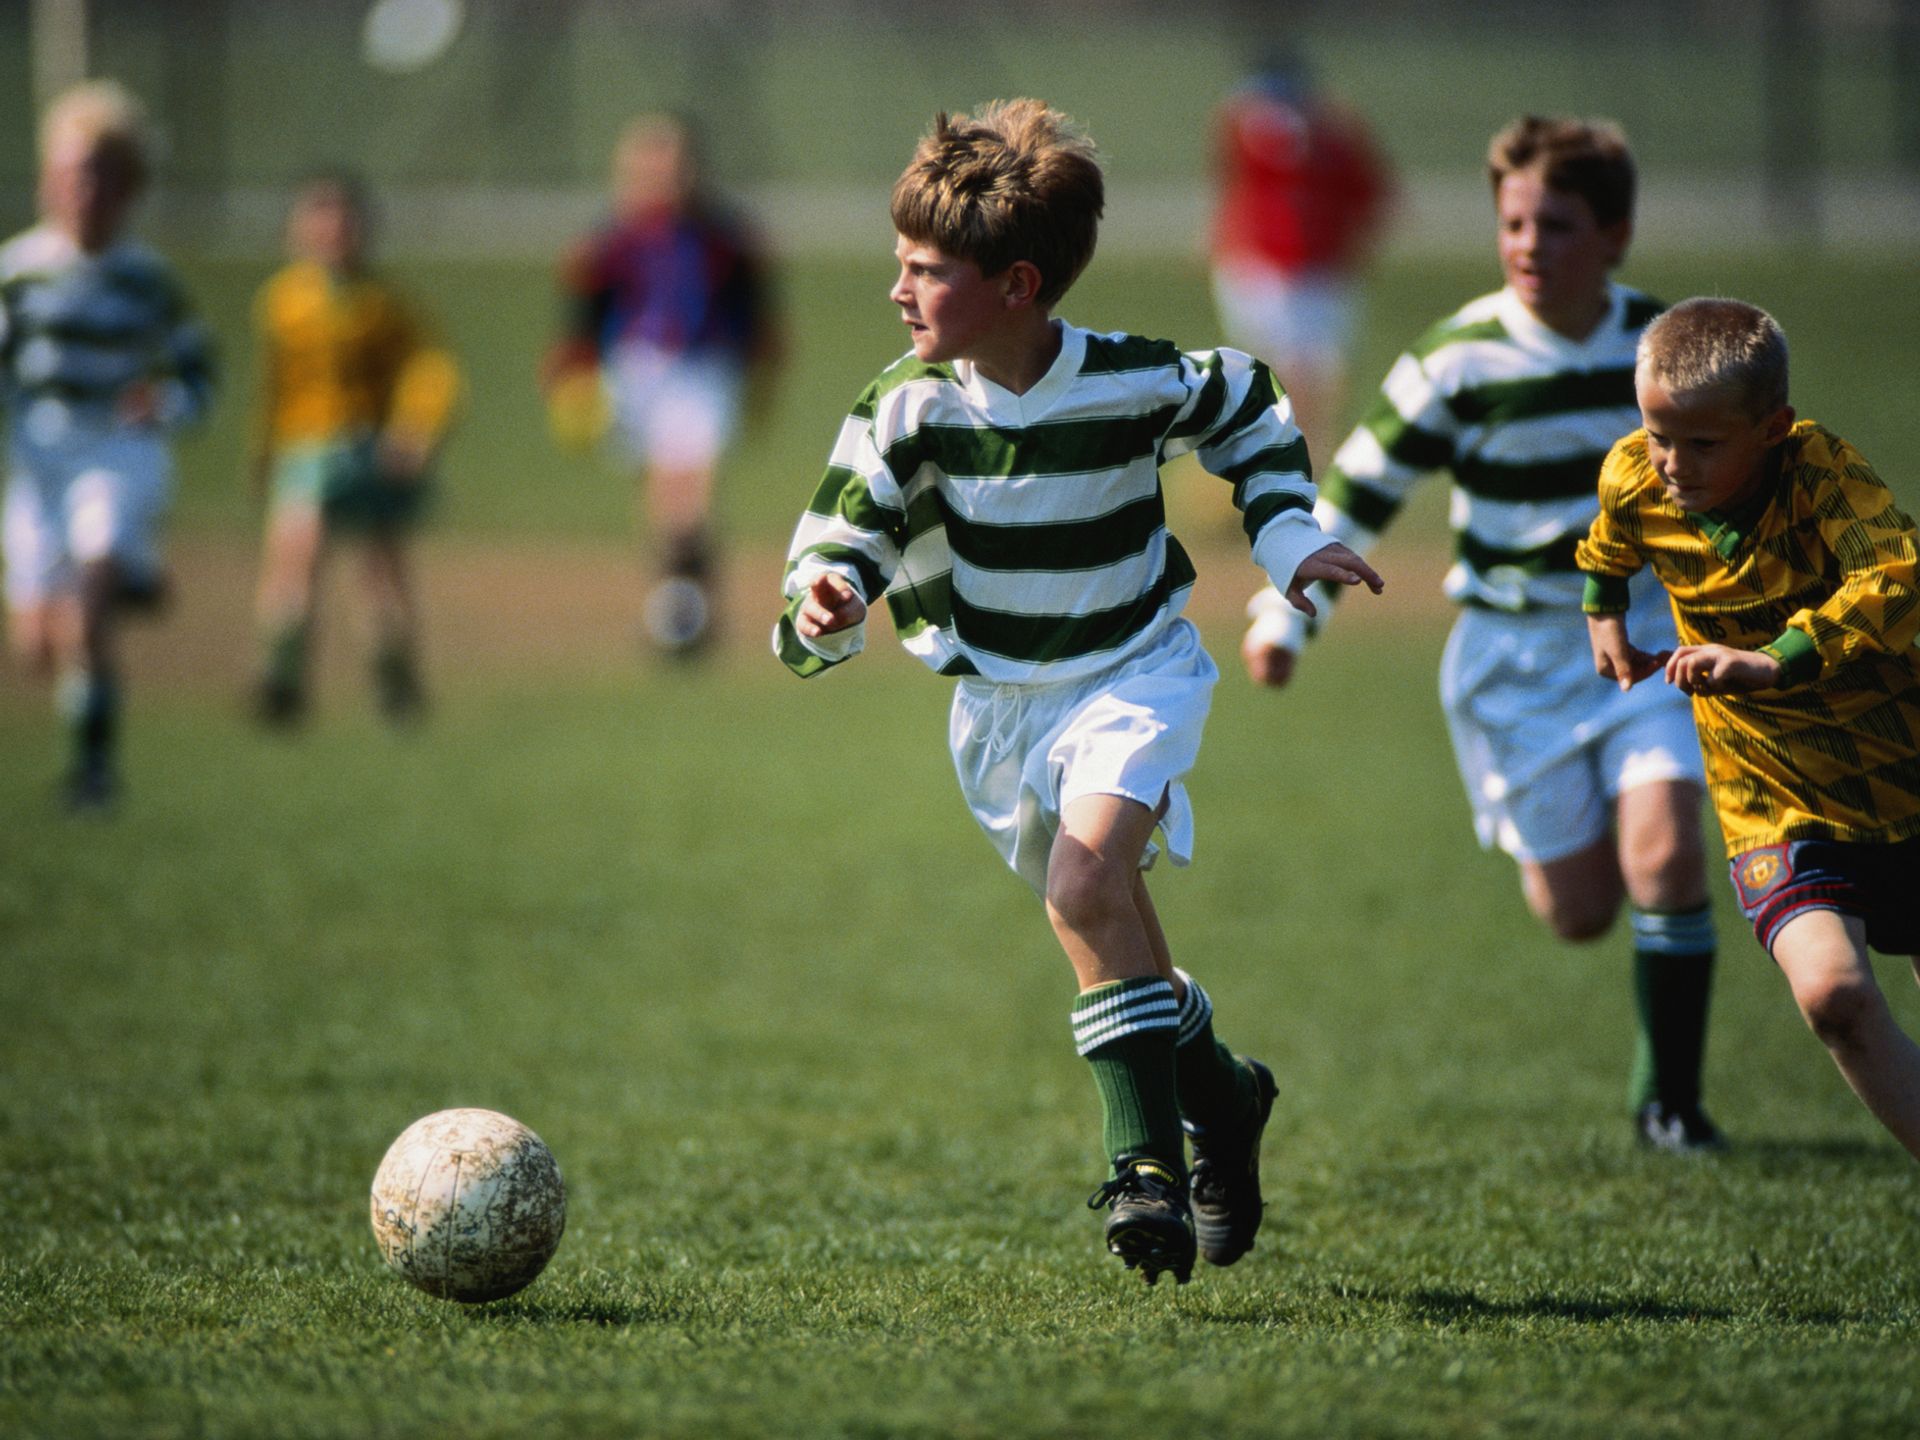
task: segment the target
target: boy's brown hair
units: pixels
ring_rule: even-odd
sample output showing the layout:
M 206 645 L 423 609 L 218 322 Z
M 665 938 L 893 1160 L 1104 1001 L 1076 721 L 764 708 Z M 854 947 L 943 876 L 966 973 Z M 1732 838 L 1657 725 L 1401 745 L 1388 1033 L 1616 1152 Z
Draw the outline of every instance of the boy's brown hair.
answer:
M 1064 115 L 1035 99 L 993 101 L 971 116 L 940 113 L 892 190 L 891 218 L 899 235 L 977 264 L 983 275 L 999 275 L 1018 259 L 1031 262 L 1041 274 L 1038 304 L 1050 306 L 1059 300 L 1091 259 L 1104 204 L 1104 181 L 1092 141 Z
M 1497 199 L 1499 187 L 1508 175 L 1538 167 L 1548 188 L 1586 199 L 1599 225 L 1605 227 L 1633 219 L 1637 173 L 1624 131 L 1612 121 L 1526 115 L 1511 123 L 1493 137 L 1487 153 L 1488 174 Z
M 1718 390 L 1732 391 L 1749 415 L 1758 420 L 1788 405 L 1789 363 L 1787 342 L 1779 326 L 1766 311 L 1734 299 L 1696 298 L 1681 302 L 1654 320 L 1643 332 L 1637 348 L 1636 369 L 1680 397 Z

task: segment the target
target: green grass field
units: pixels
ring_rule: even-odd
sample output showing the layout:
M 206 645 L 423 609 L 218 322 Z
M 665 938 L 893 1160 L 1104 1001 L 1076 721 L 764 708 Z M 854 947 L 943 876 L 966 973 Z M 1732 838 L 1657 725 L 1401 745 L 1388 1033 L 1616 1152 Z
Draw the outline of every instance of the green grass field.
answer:
M 1626 938 L 1558 947 L 1525 918 L 1509 864 L 1474 850 L 1432 690 L 1445 619 L 1428 594 L 1430 545 L 1386 550 L 1382 568 L 1419 577 L 1335 629 L 1283 698 L 1225 678 L 1193 789 L 1201 826 L 1196 867 L 1154 883 L 1177 954 L 1215 994 L 1225 1039 L 1272 1062 L 1283 1088 L 1267 1147 L 1270 1228 L 1242 1264 L 1148 1291 L 1098 1250 L 1098 1105 L 1066 1026 L 1073 985 L 1034 902 L 970 826 L 943 753 L 946 687 L 889 648 L 804 686 L 743 640 L 702 670 L 552 667 L 515 676 L 438 653 L 439 709 L 422 734 L 394 737 L 343 705 L 295 741 L 246 730 L 220 672 L 133 687 L 127 805 L 111 823 L 65 823 L 50 805 L 58 745 L 38 691 L 0 677 L 0 1434 L 27 1436 L 1498 1436 L 1899 1436 L 1920 1427 L 1915 1169 L 1845 1090 L 1725 895 L 1708 1098 L 1735 1148 L 1700 1164 L 1637 1152 L 1624 1113 L 1631 1016 Z M 382 1268 L 366 1220 L 367 1185 L 388 1142 L 417 1115 L 452 1104 L 504 1108 L 545 1136 L 570 1182 L 570 1231 L 550 1271 L 520 1298 L 469 1311 L 419 1296 Z M 527 388 L 547 301 L 537 273 L 419 269 L 486 394 L 450 464 L 445 530 L 488 545 L 523 535 L 610 545 L 628 502 L 604 467 L 551 459 Z M 1915 287 L 1894 266 L 1822 265 L 1818 276 L 1759 266 L 1695 276 L 1669 263 L 1634 277 L 1666 294 L 1725 287 L 1775 306 L 1795 341 L 1807 410 L 1856 435 L 1913 499 L 1920 455 L 1902 407 Z M 730 520 L 764 564 L 805 494 L 846 399 L 895 344 L 877 272 L 796 276 L 798 375 L 741 469 Z M 1199 339 L 1209 332 L 1197 274 L 1109 266 L 1076 315 Z M 189 454 L 184 526 L 201 544 L 244 544 L 249 514 L 230 486 L 233 411 Z M 1480 276 L 1394 269 L 1383 277 L 1363 372 Z M 1216 654 L 1232 651 L 1231 602 L 1254 572 L 1220 562 L 1203 611 Z M 224 325 L 243 310 L 245 274 L 197 269 L 207 310 Z M 1904 1024 L 1920 1030 L 1920 995 L 1893 963 L 1882 974 Z

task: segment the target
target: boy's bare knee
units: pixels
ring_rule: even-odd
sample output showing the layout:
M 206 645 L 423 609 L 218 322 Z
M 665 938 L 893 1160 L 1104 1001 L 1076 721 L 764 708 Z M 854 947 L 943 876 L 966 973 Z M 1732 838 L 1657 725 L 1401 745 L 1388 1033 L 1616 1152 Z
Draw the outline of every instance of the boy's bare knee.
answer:
M 1571 943 L 1587 943 L 1603 938 L 1611 928 L 1616 911 L 1614 907 L 1601 908 L 1587 908 L 1561 907 L 1543 917 L 1558 939 Z
M 1133 870 L 1116 864 L 1085 846 L 1064 837 L 1055 847 L 1049 861 L 1045 899 L 1049 915 L 1055 927 L 1078 932 L 1102 923 L 1120 907 L 1132 903 Z
M 1809 1026 L 1828 1048 L 1843 1049 L 1855 1047 L 1871 1021 L 1886 1004 L 1878 988 L 1870 978 L 1858 975 L 1822 976 L 1796 989 L 1795 998 Z

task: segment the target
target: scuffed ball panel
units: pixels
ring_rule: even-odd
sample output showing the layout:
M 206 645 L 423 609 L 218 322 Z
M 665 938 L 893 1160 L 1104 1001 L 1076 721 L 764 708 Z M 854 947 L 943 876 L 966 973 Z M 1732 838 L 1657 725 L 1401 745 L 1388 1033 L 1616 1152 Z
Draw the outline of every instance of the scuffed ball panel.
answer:
M 458 1109 L 431 1114 L 408 1128 L 391 1146 L 374 1179 L 370 1205 L 372 1226 L 384 1260 L 412 1284 L 432 1295 L 472 1304 L 504 1297 L 528 1285 L 550 1260 L 565 1230 L 565 1196 L 562 1175 L 550 1152 L 534 1132 L 507 1116 L 483 1109 Z

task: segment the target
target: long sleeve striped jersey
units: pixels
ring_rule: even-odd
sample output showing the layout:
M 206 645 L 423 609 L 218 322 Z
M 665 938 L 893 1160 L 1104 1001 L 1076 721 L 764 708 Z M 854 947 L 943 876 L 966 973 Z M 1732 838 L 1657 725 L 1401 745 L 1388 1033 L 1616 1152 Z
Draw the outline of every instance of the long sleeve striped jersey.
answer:
M 1305 556 L 1331 542 L 1310 517 L 1314 494 L 1307 452 L 1288 403 L 1263 365 L 1235 350 L 1183 352 L 1169 342 L 1061 326 L 1062 350 L 1045 376 L 1022 396 L 1003 390 L 964 361 L 929 365 L 904 356 L 866 389 L 843 424 L 823 478 L 792 540 L 784 586 L 789 603 L 773 634 L 776 654 L 803 677 L 848 658 L 864 645 L 863 625 L 808 642 L 793 621 L 808 588 L 825 570 L 842 575 L 869 604 L 884 594 L 903 646 L 941 675 L 978 675 L 998 683 L 1072 680 L 1097 672 L 1148 646 L 1182 609 L 1195 576 L 1189 558 L 1167 527 L 1159 470 L 1167 460 L 1188 453 L 1232 486 L 1256 560 L 1283 587 Z
M 58 444 L 71 426 L 98 429 L 116 425 L 116 404 L 131 385 L 149 381 L 159 386 L 161 423 L 171 426 L 198 420 L 210 404 L 214 377 L 210 337 L 193 316 L 171 268 L 153 250 L 123 240 L 96 254 L 87 254 L 67 235 L 45 224 L 17 236 L 0 249 L 0 379 L 16 431 L 34 442 Z
M 1693 706 L 1710 788 L 1730 853 L 1806 838 L 1888 844 L 1920 833 L 1920 566 L 1914 522 L 1854 447 L 1811 421 L 1800 421 L 1775 453 L 1778 460 L 1755 499 L 1727 514 L 1689 515 L 1667 499 L 1641 429 L 1616 444 L 1601 475 L 1599 513 L 1578 551 L 1590 615 L 1628 612 L 1627 578 L 1646 566 L 1667 591 L 1681 642 L 1767 651 L 1785 666 L 1781 688 L 1756 693 L 1694 696 Z M 1647 617 L 1636 609 L 1627 620 L 1634 639 Z
M 1599 468 L 1613 442 L 1640 425 L 1632 377 L 1640 331 L 1664 308 L 1644 294 L 1612 284 L 1605 317 L 1583 341 L 1569 340 L 1541 322 L 1507 289 L 1476 299 L 1431 329 L 1394 363 L 1372 405 L 1327 468 L 1315 514 L 1321 526 L 1352 548 L 1365 554 L 1421 479 L 1439 470 L 1450 472 L 1454 560 L 1443 585 L 1449 600 L 1509 612 L 1551 609 L 1578 614 L 1583 584 L 1573 553 L 1596 512 Z M 1249 607 L 1266 639 L 1296 650 L 1312 628 L 1274 592 L 1262 592 Z M 1311 594 L 1324 617 L 1335 595 L 1318 586 Z

